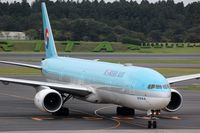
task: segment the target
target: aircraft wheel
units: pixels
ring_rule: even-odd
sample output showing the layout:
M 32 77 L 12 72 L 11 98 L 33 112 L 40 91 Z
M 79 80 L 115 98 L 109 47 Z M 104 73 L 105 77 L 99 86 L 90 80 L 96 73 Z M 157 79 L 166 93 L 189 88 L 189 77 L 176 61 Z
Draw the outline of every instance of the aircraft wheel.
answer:
M 155 130 L 157 127 L 157 122 L 155 121 L 148 121 L 148 129 L 154 128 Z
M 154 129 L 157 128 L 157 122 L 155 121 L 153 121 L 153 127 Z
M 151 129 L 152 125 L 152 122 L 150 121 L 148 121 L 148 129 Z
M 128 116 L 134 116 L 135 114 L 135 110 L 130 108 L 124 107 L 117 107 L 116 111 L 117 115 Z
M 64 107 L 61 108 L 61 109 L 56 112 L 52 113 L 52 115 L 57 116 L 69 116 L 69 109 Z

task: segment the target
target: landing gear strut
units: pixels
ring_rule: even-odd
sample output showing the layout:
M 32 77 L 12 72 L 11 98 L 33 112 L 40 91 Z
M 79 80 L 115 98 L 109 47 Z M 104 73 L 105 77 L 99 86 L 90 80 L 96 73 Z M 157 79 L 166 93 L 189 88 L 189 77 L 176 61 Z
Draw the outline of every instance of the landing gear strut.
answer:
M 148 122 L 148 128 L 150 129 L 151 128 L 155 128 L 153 129 L 157 128 L 157 123 L 156 118 L 157 120 L 156 116 L 160 114 L 160 110 L 151 110 L 150 115 L 150 120 Z
M 127 107 L 117 107 L 116 111 L 117 115 L 126 116 L 134 116 L 135 114 L 135 110 Z
M 52 115 L 57 116 L 69 116 L 69 109 L 65 107 L 61 107 L 59 110 L 53 113 L 52 114 Z M 65 102 L 69 100 L 72 96 L 73 95 L 69 95 L 67 96 L 63 94 L 62 96 L 63 98 L 63 104 L 62 104 L 63 106 Z
M 69 95 L 67 96 L 63 94 L 62 96 L 63 98 L 63 106 L 65 102 L 72 98 L 72 95 Z

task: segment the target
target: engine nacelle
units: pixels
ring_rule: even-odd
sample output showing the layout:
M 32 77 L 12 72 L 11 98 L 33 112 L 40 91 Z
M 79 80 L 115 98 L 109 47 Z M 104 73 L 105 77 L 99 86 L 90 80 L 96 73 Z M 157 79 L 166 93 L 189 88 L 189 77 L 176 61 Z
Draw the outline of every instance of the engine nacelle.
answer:
M 55 90 L 48 88 L 50 87 L 41 86 L 40 89 L 40 91 L 36 93 L 34 100 L 34 102 L 37 108 L 38 107 L 40 110 L 51 113 L 58 111 L 62 106 L 63 100 L 61 94 Z
M 180 109 L 182 106 L 183 99 L 181 94 L 176 90 L 175 89 L 171 89 L 171 101 L 169 103 L 163 110 L 169 112 L 174 112 Z

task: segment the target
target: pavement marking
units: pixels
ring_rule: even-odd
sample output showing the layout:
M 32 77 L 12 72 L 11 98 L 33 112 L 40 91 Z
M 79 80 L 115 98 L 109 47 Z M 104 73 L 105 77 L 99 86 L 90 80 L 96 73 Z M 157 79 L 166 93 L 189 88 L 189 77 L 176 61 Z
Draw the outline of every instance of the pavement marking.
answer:
M 33 99 L 25 97 L 12 94 L 8 94 L 4 92 L 1 91 L 0 94 L 3 95 L 12 97 L 20 99 L 25 99 L 26 100 L 33 101 Z
M 167 119 L 180 120 L 181 118 L 177 116 L 158 116 L 158 117 L 163 119 Z
M 116 125 L 109 128 L 105 128 L 108 129 L 114 129 L 120 127 L 121 124 L 119 120 L 111 118 L 104 116 L 103 116 L 97 113 L 101 110 L 102 110 L 113 107 L 116 107 L 118 105 L 111 105 L 113 106 L 108 106 L 100 108 L 94 111 L 95 115 L 102 118 L 113 121 L 117 124 Z
M 111 118 L 114 118 L 112 119 L 125 120 L 133 120 L 135 118 L 133 117 L 120 116 L 115 116 Z
M 134 118 L 138 119 L 149 120 L 150 120 L 150 117 L 146 116 L 135 116 Z
M 137 122 L 136 124 L 133 120 L 136 118 L 137 119 L 141 119 L 141 117 L 130 117 L 122 116 L 119 116 L 115 117 L 112 118 L 116 119 L 121 120 L 119 121 L 127 124 L 130 124 L 136 126 L 144 128 L 148 127 L 143 124 L 145 123 L 141 123 Z M 143 117 L 144 120 L 149 120 L 146 118 L 150 118 L 148 117 Z M 132 123 L 133 121 L 134 123 Z
M 41 118 L 33 117 L 32 116 L 32 120 L 38 121 L 42 121 L 42 119 Z
M 73 118 L 69 117 L 71 118 L 59 117 L 44 117 L 46 116 L 42 117 L 43 116 L 39 117 L 33 117 L 30 119 L 38 121 L 47 120 L 71 120 L 76 118 Z
M 72 111 L 81 113 L 86 114 L 92 117 L 94 117 L 99 116 L 96 118 L 103 119 L 101 120 L 106 119 L 107 119 L 111 120 L 112 119 L 107 118 L 103 116 L 101 116 L 97 114 L 94 112 L 95 114 L 96 115 L 92 114 L 82 111 L 70 108 L 71 111 L 72 109 Z M 94 131 L 100 130 L 111 129 L 113 128 L 113 127 L 109 128 L 100 128 L 99 130 L 99 128 Z M 116 121 L 114 120 L 112 120 L 112 121 Z M 95 111 L 97 111 L 96 109 Z
M 120 120 L 120 121 L 124 123 L 133 125 L 138 127 L 147 128 L 146 124 L 145 126 L 144 123 L 138 123 L 140 122 L 134 123 L 136 122 L 132 123 L 128 121 Z
M 104 118 L 94 117 L 82 117 L 83 119 L 90 120 L 102 120 Z
M 107 119 L 112 121 L 116 121 L 114 122 L 118 123 L 114 126 L 109 128 L 101 129 L 99 130 L 112 129 L 120 127 L 121 123 L 122 122 L 128 124 L 129 124 L 140 127 L 145 128 L 143 127 L 147 128 L 146 127 L 144 124 L 140 123 L 136 122 L 138 123 L 133 123 L 122 120 L 123 119 L 129 120 L 133 120 L 135 118 L 131 117 L 122 117 L 122 119 L 119 119 L 121 117 L 114 117 L 110 118 L 105 116 L 99 115 L 97 112 L 104 109 L 118 106 L 116 105 L 111 105 L 113 106 L 108 106 L 100 108 L 96 110 L 95 111 L 95 115 L 101 118 L 102 119 Z M 91 115 L 91 114 L 84 112 L 75 110 L 77 111 L 75 112 L 80 112 Z M 118 118 L 118 119 L 114 119 L 117 118 Z
M 81 113 L 89 115 L 93 117 L 95 117 L 99 119 L 107 119 L 113 121 L 115 121 L 117 124 L 115 126 L 107 128 L 97 129 L 100 130 L 111 129 L 116 128 L 120 126 L 120 122 L 117 120 L 103 116 L 99 115 L 97 112 L 101 110 L 106 108 L 110 108 L 113 107 L 113 104 L 112 106 L 108 106 L 100 108 L 94 111 L 94 113 L 95 115 L 82 111 L 74 109 L 69 108 L 71 109 L 70 110 Z M 115 106 L 116 106 L 115 104 L 114 107 Z

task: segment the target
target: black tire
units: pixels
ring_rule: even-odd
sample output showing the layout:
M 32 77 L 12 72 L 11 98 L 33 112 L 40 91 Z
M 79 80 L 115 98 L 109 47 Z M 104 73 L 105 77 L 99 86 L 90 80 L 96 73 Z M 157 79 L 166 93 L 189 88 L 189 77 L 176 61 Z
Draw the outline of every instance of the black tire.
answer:
M 117 115 L 121 115 L 121 111 L 122 113 L 121 108 L 122 107 L 117 107 L 116 111 Z
M 157 122 L 155 121 L 153 121 L 153 127 L 154 129 L 157 128 Z
M 69 109 L 67 108 L 62 107 L 61 109 L 56 112 L 52 113 L 52 115 L 57 116 L 69 116 Z
M 117 107 L 116 111 L 117 115 L 128 116 L 134 116 L 135 114 L 135 110 L 130 108 L 124 107 Z
M 122 109 L 121 108 L 123 107 L 117 107 L 116 110 L 117 115 L 121 115 L 122 113 Z
M 152 125 L 152 122 L 150 121 L 148 121 L 148 129 L 151 129 Z

